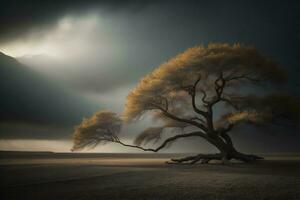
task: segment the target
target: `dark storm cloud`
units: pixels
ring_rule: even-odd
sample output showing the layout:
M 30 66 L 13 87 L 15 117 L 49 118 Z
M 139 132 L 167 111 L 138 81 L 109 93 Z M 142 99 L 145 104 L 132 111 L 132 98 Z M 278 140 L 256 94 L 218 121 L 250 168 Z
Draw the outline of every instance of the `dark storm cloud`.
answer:
M 67 14 L 83 16 L 90 12 L 100 12 L 111 25 L 104 28 L 113 30 L 109 34 L 113 36 L 112 40 L 122 45 L 115 47 L 123 50 L 120 55 L 115 55 L 110 63 L 99 64 L 99 68 L 94 68 L 87 71 L 78 70 L 77 75 L 75 70 L 72 76 L 76 78 L 68 77 L 68 72 L 65 79 L 77 89 L 96 92 L 105 92 L 124 85 L 136 83 L 139 78 L 159 64 L 188 48 L 197 44 L 213 42 L 239 42 L 254 45 L 268 55 L 274 58 L 290 70 L 291 77 L 296 85 L 291 86 L 299 88 L 297 73 L 300 73 L 297 67 L 300 63 L 296 58 L 300 39 L 299 4 L 297 0 L 284 2 L 278 0 L 272 1 L 222 1 L 218 0 L 206 1 L 169 1 L 99 0 L 79 0 L 69 1 L 65 0 L 55 1 L 46 0 L 42 1 L 35 0 L 23 1 L 2 1 L 0 11 L 0 42 L 8 42 L 18 38 L 25 38 L 27 33 L 43 31 L 56 23 Z M 96 32 L 94 43 L 101 47 L 101 42 L 97 38 L 101 38 L 101 34 Z M 90 78 L 77 78 L 80 76 Z M 107 68 L 103 71 L 98 69 Z
M 210 42 L 227 42 L 231 43 L 238 42 L 254 45 L 266 55 L 275 59 L 290 72 L 291 80 L 289 84 L 292 89 L 300 92 L 298 77 L 300 63 L 298 57 L 298 50 L 300 43 L 300 22 L 299 1 L 291 1 L 283 3 L 282 1 L 215 1 L 165 1 L 153 5 L 137 13 L 131 14 L 110 13 L 108 16 L 114 15 L 116 17 L 111 21 L 114 39 L 125 46 L 122 56 L 114 58 L 112 62 L 107 65 L 108 70 L 103 73 L 96 69 L 88 72 L 90 79 L 86 79 L 82 82 L 79 78 L 73 80 L 74 85 L 78 85 L 84 90 L 93 90 L 97 92 L 105 92 L 128 83 L 134 83 L 142 76 L 152 70 L 156 66 L 186 49 L 197 44 L 207 44 Z M 101 73 L 106 77 L 96 79 L 96 77 L 101 77 Z M 111 77 L 111 81 L 106 81 L 107 77 Z
M 155 2 L 155 0 L 151 1 L 123 0 L 41 0 L 25 0 L 27 1 L 19 0 L 2 0 L 0 8 L 0 43 L 8 41 L 11 39 L 15 39 L 28 33 L 33 30 L 31 29 L 39 30 L 46 28 L 56 23 L 59 18 L 68 13 L 84 13 L 90 9 L 97 9 L 98 7 L 113 11 L 125 9 L 133 12 L 137 12 L 146 6 Z

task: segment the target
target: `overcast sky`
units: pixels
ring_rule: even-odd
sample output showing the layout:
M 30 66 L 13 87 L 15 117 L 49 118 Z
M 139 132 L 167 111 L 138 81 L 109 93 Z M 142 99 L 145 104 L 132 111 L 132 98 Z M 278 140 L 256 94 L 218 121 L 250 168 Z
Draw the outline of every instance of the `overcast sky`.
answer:
M 11 149 L 15 148 L 28 149 L 26 145 L 20 145 L 24 139 L 40 139 L 44 141 L 57 139 L 70 140 L 73 125 L 81 120 L 80 112 L 86 115 L 93 113 L 93 109 L 107 108 L 118 112 L 122 111 L 127 93 L 135 86 L 139 79 L 159 65 L 187 48 L 200 44 L 207 44 L 211 42 L 224 42 L 233 43 L 238 42 L 256 46 L 262 53 L 277 60 L 291 74 L 287 89 L 295 93 L 300 94 L 299 80 L 300 66 L 299 57 L 300 35 L 300 7 L 298 1 L 219 1 L 215 0 L 209 1 L 116 1 L 110 0 L 96 1 L 80 0 L 68 1 L 64 0 L 24 1 L 10 0 L 1 3 L 0 12 L 0 51 L 17 59 L 31 70 L 52 81 L 68 93 L 66 98 L 59 92 L 60 99 L 69 99 L 75 95 L 78 100 L 76 115 L 67 115 L 54 122 L 55 126 L 59 123 L 59 129 L 53 125 L 53 113 L 49 111 L 49 105 L 38 107 L 39 112 L 31 113 L 27 119 L 34 119 L 34 113 L 43 113 L 43 123 L 27 120 L 21 120 L 17 117 L 1 118 L 0 132 L 2 139 L 15 139 L 14 144 L 1 141 L 0 146 L 4 149 Z M 291 149 L 286 149 L 287 145 L 280 146 L 279 142 L 282 138 L 276 135 L 270 145 L 273 149 L 279 145 L 279 150 L 294 151 L 299 143 L 294 141 L 296 136 L 286 136 L 285 140 L 294 142 Z M 144 124 L 125 128 L 133 134 L 125 138 L 129 140 L 139 131 Z M 14 104 L 21 104 L 17 101 L 10 101 L 6 106 L 3 102 L 1 107 L 15 107 Z M 10 116 L 26 112 L 21 109 L 17 111 L 12 108 Z M 17 93 L 23 88 L 10 87 Z M 63 105 L 73 100 L 61 100 Z M 66 150 L 69 146 L 63 148 L 59 145 L 58 150 Z M 265 146 L 261 144 L 257 147 L 260 151 Z M 55 99 L 54 101 L 51 109 L 55 109 Z M 11 111 L 6 108 L 6 113 Z M 15 124 L 18 124 L 17 131 Z M 12 128 L 9 124 L 14 124 Z

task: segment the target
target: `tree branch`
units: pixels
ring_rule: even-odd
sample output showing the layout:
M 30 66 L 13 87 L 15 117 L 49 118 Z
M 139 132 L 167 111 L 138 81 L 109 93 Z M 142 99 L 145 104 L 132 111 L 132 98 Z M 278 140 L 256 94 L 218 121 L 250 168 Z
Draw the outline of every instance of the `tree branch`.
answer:
M 207 112 L 201 110 L 197 107 L 196 102 L 196 93 L 197 85 L 200 81 L 201 79 L 201 75 L 199 75 L 199 76 L 195 82 L 191 87 L 189 91 L 189 93 L 192 99 L 192 105 L 195 112 L 205 117 L 206 119 L 207 115 Z M 203 99 L 207 98 L 206 97 L 206 93 L 203 94 L 205 94 L 203 98 L 202 98 L 203 103 L 204 102 Z
M 114 141 L 109 141 L 112 142 L 118 143 L 120 144 L 127 147 L 132 147 L 140 149 L 144 151 L 148 151 L 157 152 L 167 146 L 167 144 L 176 140 L 180 138 L 184 138 L 188 137 L 197 136 L 204 138 L 206 138 L 206 135 L 204 133 L 197 131 L 198 132 L 193 132 L 185 134 L 182 134 L 176 135 L 165 140 L 161 145 L 154 149 L 150 148 L 144 148 L 140 146 L 134 145 L 126 144 L 122 142 L 118 139 Z
M 226 82 L 224 78 L 223 77 L 223 73 L 221 70 L 219 77 L 217 78 L 216 79 L 214 83 L 215 83 L 215 87 L 216 95 L 208 104 L 207 106 L 209 115 L 208 114 L 207 121 L 208 129 L 210 130 L 210 134 L 214 134 L 215 133 L 214 130 L 213 113 L 213 106 L 221 100 L 223 91 L 226 84 Z
M 209 104 L 209 101 L 206 100 L 207 96 L 207 94 L 205 90 L 200 90 L 202 93 L 203 94 L 202 99 L 201 99 L 204 104 Z
M 201 129 L 202 131 L 207 132 L 207 128 L 204 125 L 197 122 L 193 120 L 186 119 L 178 117 L 172 114 L 163 108 L 159 106 L 156 105 L 156 108 L 162 111 L 163 114 L 168 117 L 174 120 L 181 121 L 179 122 L 184 122 L 195 126 Z
M 204 124 L 205 124 L 205 121 L 203 119 L 196 117 L 192 117 L 188 119 L 191 120 L 197 120 Z
M 237 80 L 242 79 L 246 79 L 253 82 L 260 82 L 261 80 L 262 79 L 257 79 L 253 78 L 246 74 L 245 74 L 238 76 L 234 76 L 230 78 L 224 79 L 227 81 Z
M 221 100 L 223 92 L 224 89 L 226 84 L 226 80 L 223 77 L 223 72 L 221 72 L 218 78 L 217 77 L 214 83 L 215 83 L 215 89 L 216 95 L 212 100 L 207 102 L 207 104 L 209 111 L 211 111 L 214 104 L 218 103 Z

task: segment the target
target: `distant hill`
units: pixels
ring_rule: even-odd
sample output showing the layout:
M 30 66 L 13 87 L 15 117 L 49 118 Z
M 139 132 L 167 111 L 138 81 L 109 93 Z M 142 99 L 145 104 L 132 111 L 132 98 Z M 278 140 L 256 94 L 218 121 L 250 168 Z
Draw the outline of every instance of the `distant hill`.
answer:
M 20 63 L 15 59 L 0 52 L 0 91 L 1 95 L 0 102 L 0 123 L 12 123 L 19 122 L 33 124 L 42 124 L 60 126 L 72 126 L 80 121 L 83 116 L 87 116 L 96 111 L 100 106 L 87 100 L 80 96 L 73 93 L 68 89 L 58 83 Z M 13 137 L 13 134 L 0 128 L 0 138 Z

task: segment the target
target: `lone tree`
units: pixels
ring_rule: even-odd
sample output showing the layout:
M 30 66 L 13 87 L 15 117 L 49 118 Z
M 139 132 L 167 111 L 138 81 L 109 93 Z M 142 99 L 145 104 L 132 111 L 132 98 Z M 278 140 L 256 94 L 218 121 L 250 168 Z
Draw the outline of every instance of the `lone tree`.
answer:
M 262 56 L 255 48 L 238 44 L 233 45 L 225 44 L 211 44 L 206 46 L 198 46 L 189 49 L 156 68 L 153 72 L 145 76 L 139 83 L 135 89 L 130 92 L 127 98 L 125 109 L 121 116 L 109 111 L 102 111 L 95 113 L 90 119 L 84 119 L 82 123 L 75 128 L 73 150 L 79 150 L 87 146 L 94 147 L 99 144 L 103 144 L 107 142 L 113 142 L 125 146 L 137 148 L 146 151 L 156 152 L 168 146 L 178 139 L 192 137 L 198 137 L 204 139 L 220 151 L 216 154 L 203 154 L 177 159 L 172 159 L 172 163 L 207 163 L 211 160 L 220 160 L 224 162 L 235 159 L 246 162 L 262 159 L 260 156 L 244 154 L 237 151 L 229 134 L 238 124 L 247 123 L 254 125 L 261 125 L 282 122 L 286 120 L 299 121 L 299 107 L 297 98 L 287 94 L 274 94 L 274 85 L 284 83 L 286 79 L 286 73 L 278 64 Z M 144 114 L 150 114 L 154 119 L 159 121 L 163 125 L 148 128 L 138 135 L 133 144 L 125 144 L 118 138 L 123 122 L 135 122 Z M 151 141 L 156 142 L 167 137 L 157 148 L 142 147 Z M 218 114 L 215 113 L 218 104 Z M 253 88 L 264 88 L 257 90 Z

